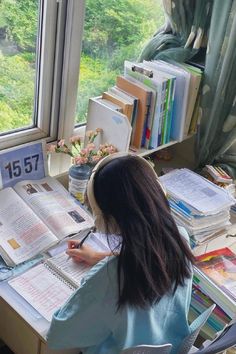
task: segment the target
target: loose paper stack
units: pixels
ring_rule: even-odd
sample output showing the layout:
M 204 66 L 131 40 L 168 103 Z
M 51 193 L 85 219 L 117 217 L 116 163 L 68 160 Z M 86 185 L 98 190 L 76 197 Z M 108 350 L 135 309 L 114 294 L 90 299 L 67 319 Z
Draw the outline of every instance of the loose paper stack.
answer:
M 209 181 L 203 177 L 187 169 L 177 169 L 161 177 L 160 180 L 167 191 L 170 207 L 177 224 L 184 226 L 196 243 L 201 243 L 209 239 L 217 236 L 230 225 L 230 207 L 235 203 L 235 199 L 228 192 Z

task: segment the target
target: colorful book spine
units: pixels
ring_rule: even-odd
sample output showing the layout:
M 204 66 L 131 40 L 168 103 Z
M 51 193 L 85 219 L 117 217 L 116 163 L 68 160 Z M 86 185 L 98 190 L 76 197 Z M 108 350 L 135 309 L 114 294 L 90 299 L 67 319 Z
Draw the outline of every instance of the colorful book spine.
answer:
M 168 122 L 167 133 L 167 138 L 166 143 L 170 141 L 171 129 L 173 119 L 174 107 L 175 88 L 176 86 L 176 78 L 174 78 L 170 81 L 172 81 L 171 89 L 172 87 L 171 94 L 170 109 Z

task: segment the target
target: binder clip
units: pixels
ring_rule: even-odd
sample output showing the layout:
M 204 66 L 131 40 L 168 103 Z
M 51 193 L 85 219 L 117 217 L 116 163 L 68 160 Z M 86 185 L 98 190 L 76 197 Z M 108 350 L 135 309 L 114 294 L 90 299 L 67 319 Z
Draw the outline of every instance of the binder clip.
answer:
M 142 74 L 150 78 L 153 78 L 153 72 L 150 70 L 134 65 L 132 67 L 132 71 L 141 73 Z

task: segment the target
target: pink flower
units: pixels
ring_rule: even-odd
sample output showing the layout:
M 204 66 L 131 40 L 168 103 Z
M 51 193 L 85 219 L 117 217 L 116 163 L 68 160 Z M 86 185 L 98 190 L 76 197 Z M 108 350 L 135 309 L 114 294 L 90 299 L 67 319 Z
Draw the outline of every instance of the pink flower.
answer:
M 88 157 L 89 153 L 89 150 L 86 148 L 84 148 L 80 150 L 80 155 L 83 157 Z
M 88 162 L 88 158 L 79 156 L 78 156 L 74 158 L 75 164 L 78 165 L 86 164 Z
M 76 143 L 80 145 L 81 141 L 81 137 L 77 136 L 74 136 L 69 139 L 70 143 L 75 144 Z
M 100 133 L 104 130 L 101 128 L 96 128 L 96 130 L 94 130 L 98 133 Z
M 95 133 L 91 130 L 89 130 L 86 132 L 86 136 L 89 138 L 91 138 L 94 134 Z
M 87 144 L 87 147 L 85 147 L 89 150 L 87 151 L 91 151 L 95 149 L 96 147 L 94 143 L 91 143 Z
M 48 144 L 46 148 L 47 152 L 52 153 L 56 151 L 56 145 L 50 144 Z
M 57 145 L 60 147 L 63 147 L 65 144 L 65 139 L 60 139 L 62 140 L 58 141 Z
M 104 157 L 113 153 L 118 150 L 111 144 L 107 143 L 100 145 L 99 149 L 96 148 L 94 141 L 98 134 L 102 132 L 102 128 L 98 128 L 93 131 L 91 130 L 86 132 L 86 136 L 88 137 L 87 142 L 87 147 L 84 143 L 84 139 L 79 136 L 72 136 L 69 140 L 69 144 L 66 144 L 64 139 L 59 140 L 56 145 L 51 144 L 47 146 L 47 151 L 50 152 L 63 153 L 69 155 L 72 159 L 72 163 L 77 165 L 81 165 L 89 163 L 95 163 Z

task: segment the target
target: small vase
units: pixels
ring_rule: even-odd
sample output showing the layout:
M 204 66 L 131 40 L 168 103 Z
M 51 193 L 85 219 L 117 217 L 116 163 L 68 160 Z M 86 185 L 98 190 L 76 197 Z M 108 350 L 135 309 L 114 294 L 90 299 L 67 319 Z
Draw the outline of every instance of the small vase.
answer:
M 87 164 L 83 164 L 85 165 L 72 165 L 69 169 L 69 192 L 77 199 L 83 204 L 84 202 L 85 194 L 88 180 L 90 176 L 93 167 Z

